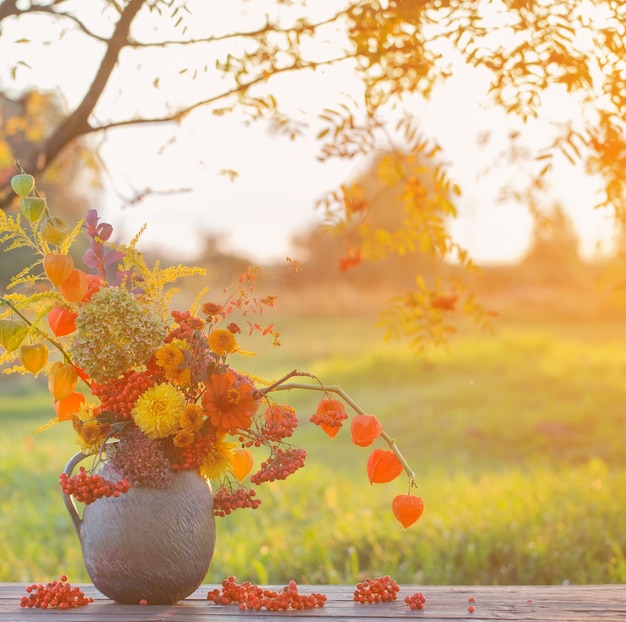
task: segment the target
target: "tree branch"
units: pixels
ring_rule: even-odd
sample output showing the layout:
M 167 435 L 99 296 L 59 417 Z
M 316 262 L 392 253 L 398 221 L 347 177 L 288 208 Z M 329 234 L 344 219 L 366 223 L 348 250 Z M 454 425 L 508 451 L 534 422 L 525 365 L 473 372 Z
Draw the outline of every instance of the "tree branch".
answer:
M 118 60 L 121 50 L 129 44 L 129 33 L 133 21 L 147 0 L 130 0 L 123 10 L 113 33 L 108 41 L 106 50 L 94 79 L 81 103 L 55 130 L 42 147 L 29 156 L 23 164 L 23 168 L 31 174 L 36 175 L 44 171 L 67 144 L 79 137 L 95 131 L 89 124 L 89 118 L 106 86 Z M 14 198 L 9 188 L 5 187 L 0 194 L 0 209 L 5 209 Z

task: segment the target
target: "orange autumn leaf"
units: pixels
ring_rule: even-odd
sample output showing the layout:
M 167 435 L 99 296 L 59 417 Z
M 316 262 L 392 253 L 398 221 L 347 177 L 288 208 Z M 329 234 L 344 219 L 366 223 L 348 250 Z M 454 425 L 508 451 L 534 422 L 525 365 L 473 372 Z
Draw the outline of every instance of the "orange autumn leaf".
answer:
M 58 289 L 62 296 L 68 301 L 76 303 L 81 302 L 88 291 L 89 285 L 87 274 L 82 270 L 74 268 L 71 272 L 68 278 L 58 285 Z
M 402 524 L 405 529 L 415 523 L 421 516 L 424 510 L 424 503 L 422 498 L 407 494 L 403 494 L 395 497 L 392 502 L 392 510 L 397 520 Z
M 386 483 L 392 481 L 401 474 L 403 467 L 395 453 L 389 450 L 375 449 L 370 455 L 367 462 L 367 470 L 369 478 L 371 484 L 376 483 Z
M 437 296 L 432 299 L 432 307 L 438 309 L 446 311 L 454 311 L 455 309 L 458 298 L 455 294 L 450 296 Z
M 48 386 L 49 390 L 52 395 L 55 402 L 62 400 L 74 392 L 77 382 L 78 376 L 75 367 L 71 364 L 58 361 L 51 366 L 48 378 Z
M 247 449 L 238 449 L 233 452 L 230 468 L 230 471 L 239 482 L 243 481 L 247 475 L 251 472 L 254 462 L 252 452 Z
M 78 314 L 62 307 L 54 307 L 48 314 L 48 323 L 54 335 L 58 337 L 67 335 L 75 331 L 76 329 L 75 321 L 78 315 Z
M 365 415 L 359 414 L 354 417 L 351 424 L 352 442 L 357 445 L 363 447 L 371 445 L 374 441 L 380 435 L 383 430 L 382 426 L 376 417 L 371 415 Z
M 73 392 L 66 397 L 60 400 L 54 402 L 54 409 L 57 415 L 57 420 L 60 422 L 70 420 L 74 414 L 78 413 L 82 404 L 85 402 L 85 398 L 83 394 L 77 392 Z

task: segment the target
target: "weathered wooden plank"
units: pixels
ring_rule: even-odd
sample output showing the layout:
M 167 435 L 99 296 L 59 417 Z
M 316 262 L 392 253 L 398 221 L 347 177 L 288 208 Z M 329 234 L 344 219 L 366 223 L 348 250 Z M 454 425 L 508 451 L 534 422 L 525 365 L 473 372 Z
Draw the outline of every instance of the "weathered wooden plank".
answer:
M 206 601 L 206 593 L 215 585 L 204 585 L 187 599 L 173 606 L 156 606 L 122 605 L 114 603 L 100 595 L 91 585 L 80 586 L 87 595 L 96 598 L 95 602 L 89 606 L 69 611 L 22 609 L 19 605 L 21 596 L 25 594 L 25 584 L 0 584 L 0 621 L 25 622 L 49 620 L 56 616 L 59 620 L 74 619 L 86 622 L 106 622 L 110 620 L 135 620 L 139 621 L 182 620 L 186 622 L 232 622 L 237 618 L 263 622 L 281 617 L 304 618 L 310 622 L 338 619 L 348 622 L 366 619 L 393 620 L 416 618 L 426 622 L 458 620 L 514 620 L 530 622 L 580 622 L 599 621 L 614 622 L 626 620 L 626 585 L 560 586 L 415 586 L 402 585 L 398 601 L 376 605 L 360 605 L 352 601 L 353 586 L 300 586 L 301 593 L 322 592 L 328 596 L 327 605 L 321 609 L 277 613 L 240 611 L 234 606 L 219 606 Z M 401 599 L 417 591 L 422 591 L 426 598 L 425 608 L 420 611 L 411 611 Z M 468 612 L 469 597 L 475 598 L 473 615 Z

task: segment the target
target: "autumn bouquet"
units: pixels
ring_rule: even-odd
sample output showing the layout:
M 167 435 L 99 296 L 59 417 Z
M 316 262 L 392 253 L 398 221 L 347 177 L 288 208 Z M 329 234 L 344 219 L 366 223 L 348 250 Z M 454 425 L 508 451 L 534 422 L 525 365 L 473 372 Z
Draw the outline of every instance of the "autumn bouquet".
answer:
M 257 297 L 255 283 L 259 270 L 251 267 L 221 301 L 205 300 L 208 290 L 202 290 L 188 310 L 171 312 L 172 282 L 203 271 L 183 266 L 162 268 L 158 262 L 151 269 L 136 247 L 139 235 L 126 246 L 112 243 L 112 226 L 101 222 L 95 209 L 72 227 L 52 213 L 36 189 L 33 177 L 22 171 L 11 180 L 19 200 L 19 213 L 0 212 L 0 240 L 6 253 L 23 246 L 33 250 L 34 262 L 13 276 L 0 300 L 0 363 L 5 373 L 46 374 L 57 422 L 70 422 L 82 453 L 93 456 L 93 467 L 71 476 L 62 473 L 60 481 L 64 491 L 87 505 L 100 497 L 119 496 L 133 487 L 167 488 L 176 472 L 194 470 L 213 483 L 215 515 L 224 516 L 239 508 L 257 508 L 261 502 L 255 488 L 266 482 L 284 479 L 305 465 L 306 451 L 289 442 L 299 421 L 294 408 L 276 400 L 277 393 L 297 389 L 319 391 L 322 398 L 310 420 L 333 438 L 352 412 L 351 435 L 354 444 L 367 448 L 380 438 L 384 446 L 370 452 L 367 466 L 370 482 L 389 482 L 405 472 L 409 480 L 408 492 L 393 498 L 392 511 L 405 528 L 415 522 L 424 510 L 421 498 L 411 494 L 415 476 L 376 417 L 365 413 L 338 387 L 327 386 L 309 373 L 293 371 L 274 381 L 250 377 L 230 364 L 233 356 L 250 354 L 240 348 L 241 323 L 278 341 L 277 331 L 246 319 L 275 304 L 274 296 Z M 121 477 L 115 481 L 104 479 L 96 470 L 103 461 Z M 76 267 L 74 258 L 81 237 L 87 236 L 81 267 Z M 255 468 L 252 448 L 266 448 L 268 457 Z

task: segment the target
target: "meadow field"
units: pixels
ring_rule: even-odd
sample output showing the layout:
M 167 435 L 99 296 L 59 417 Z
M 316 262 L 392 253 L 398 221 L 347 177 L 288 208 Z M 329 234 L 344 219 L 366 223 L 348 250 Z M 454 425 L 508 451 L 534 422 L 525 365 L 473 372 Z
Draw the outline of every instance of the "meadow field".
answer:
M 408 490 L 404 476 L 389 484 L 369 486 L 365 466 L 369 450 L 351 445 L 347 427 L 333 440 L 307 421 L 320 394 L 288 395 L 302 417 L 294 441 L 308 450 L 307 467 L 283 482 L 262 485 L 259 492 L 263 502 L 258 511 L 241 510 L 219 520 L 216 552 L 207 582 L 217 582 L 230 575 L 259 583 L 353 583 L 365 576 L 391 575 L 400 582 L 423 584 L 524 584 L 613 583 L 626 581 L 626 445 L 626 326 L 615 320 L 499 322 L 493 335 L 468 330 L 453 339 L 448 350 L 438 349 L 420 358 L 403 345 L 383 342 L 370 317 L 292 317 L 278 322 L 284 345 L 275 349 L 261 343 L 248 347 L 260 355 L 242 360 L 241 368 L 270 380 L 295 368 L 312 372 L 327 384 L 340 385 L 365 410 L 379 417 L 413 467 L 426 508 L 421 520 L 406 531 L 394 518 L 389 505 L 393 496 Z M 46 388 L 11 377 L 0 382 L 0 551 L 0 581 L 44 581 L 66 573 L 72 581 L 86 580 L 79 545 L 63 505 L 56 478 L 67 460 L 76 450 L 69 424 L 59 424 L 34 436 L 33 431 L 53 417 Z

